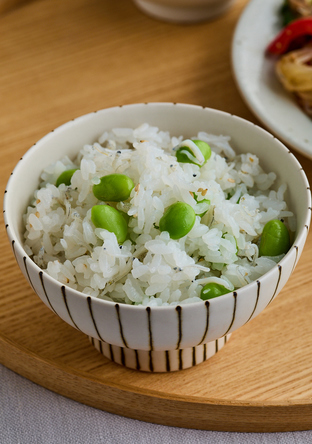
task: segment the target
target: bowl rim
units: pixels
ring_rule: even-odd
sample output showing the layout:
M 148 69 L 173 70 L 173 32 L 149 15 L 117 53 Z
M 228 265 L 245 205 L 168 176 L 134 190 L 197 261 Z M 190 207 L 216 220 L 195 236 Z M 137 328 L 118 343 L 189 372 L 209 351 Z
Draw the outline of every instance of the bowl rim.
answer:
M 89 297 L 94 302 L 101 304 L 113 306 L 119 305 L 124 310 L 145 310 L 148 308 L 153 311 L 164 310 L 175 310 L 179 307 L 184 309 L 190 309 L 195 306 L 217 304 L 219 300 L 233 299 L 233 297 L 249 291 L 251 287 L 256 286 L 257 282 L 269 279 L 274 274 L 276 269 L 284 264 L 288 259 L 294 248 L 298 249 L 296 244 L 300 244 L 305 241 L 309 228 L 311 216 L 311 192 L 309 183 L 306 174 L 297 158 L 279 139 L 263 128 L 245 119 L 227 112 L 209 107 L 191 104 L 174 102 L 141 102 L 110 107 L 101 109 L 81 115 L 60 125 L 46 134 L 33 144 L 24 154 L 16 164 L 9 178 L 4 192 L 3 207 L 3 211 L 4 221 L 8 237 L 11 242 L 11 246 L 15 255 L 17 251 L 21 257 L 25 258 L 32 268 L 39 272 L 43 272 L 44 278 L 60 288 L 64 287 L 70 291 L 73 296 L 86 300 Z M 91 296 L 64 284 L 49 275 L 46 270 L 39 267 L 26 252 L 15 230 L 12 230 L 7 210 L 10 193 L 10 186 L 21 166 L 23 161 L 40 149 L 42 144 L 69 126 L 91 118 L 95 113 L 107 112 L 123 108 L 137 107 L 138 106 L 160 107 L 167 106 L 173 106 L 200 109 L 222 116 L 237 119 L 241 124 L 253 126 L 257 132 L 259 131 L 274 139 L 280 149 L 291 155 L 291 159 L 299 171 L 302 179 L 306 186 L 306 193 L 305 200 L 307 204 L 307 208 L 303 225 L 298 229 L 293 242 L 289 250 L 281 260 L 275 266 L 255 280 L 238 289 L 218 297 L 205 301 L 201 301 L 186 303 L 181 302 L 176 304 L 167 306 L 141 305 L 132 305 L 114 301 L 110 301 Z M 297 252 L 296 255 L 293 270 L 297 262 Z

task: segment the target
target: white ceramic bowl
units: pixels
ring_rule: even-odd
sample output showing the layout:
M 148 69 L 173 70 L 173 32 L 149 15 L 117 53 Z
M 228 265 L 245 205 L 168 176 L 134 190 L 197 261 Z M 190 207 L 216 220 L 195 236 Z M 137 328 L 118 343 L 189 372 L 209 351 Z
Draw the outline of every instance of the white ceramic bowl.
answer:
M 107 357 L 126 366 L 148 371 L 165 371 L 183 369 L 199 363 L 211 356 L 223 346 L 229 334 L 256 316 L 271 303 L 286 283 L 298 261 L 306 240 L 310 222 L 311 200 L 309 185 L 305 174 L 293 154 L 280 142 L 270 134 L 259 127 L 238 117 L 214 110 L 192 105 L 165 103 L 151 103 L 129 105 L 102 110 L 74 119 L 51 132 L 34 145 L 18 163 L 9 180 L 4 199 L 4 217 L 8 235 L 18 264 L 33 289 L 47 306 L 66 322 L 90 337 L 93 345 Z M 110 302 L 90 297 L 63 285 L 49 276 L 28 257 L 23 247 L 23 226 L 22 217 L 32 193 L 38 186 L 38 179 L 44 167 L 67 154 L 73 158 L 83 144 L 94 142 L 107 129 L 115 127 L 136 127 L 145 121 L 164 130 L 168 130 L 174 135 L 192 136 L 201 130 L 217 134 L 229 135 L 234 149 L 238 152 L 251 152 L 259 156 L 263 168 L 278 174 L 277 186 L 281 183 L 288 183 L 287 201 L 297 217 L 297 229 L 293 245 L 280 263 L 259 279 L 236 291 L 211 300 L 174 307 L 154 307 L 132 306 Z
M 140 10 L 149 15 L 158 19 L 174 22 L 187 23 L 198 22 L 213 19 L 226 11 L 235 0 L 134 0 L 134 2 Z

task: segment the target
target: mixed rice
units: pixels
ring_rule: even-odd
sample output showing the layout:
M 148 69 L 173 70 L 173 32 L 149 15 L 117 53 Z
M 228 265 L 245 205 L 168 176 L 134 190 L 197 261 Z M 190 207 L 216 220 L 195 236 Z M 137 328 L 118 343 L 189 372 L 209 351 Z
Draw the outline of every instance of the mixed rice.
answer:
M 135 305 L 170 305 L 200 301 L 200 292 L 204 285 L 210 282 L 220 283 L 231 291 L 239 288 L 258 278 L 272 268 L 281 257 L 259 257 L 259 240 L 265 223 L 273 219 L 282 219 L 292 232 L 295 228 L 295 219 L 284 199 L 286 184 L 274 190 L 275 172 L 264 172 L 257 157 L 250 153 L 237 155 L 231 147 L 229 137 L 209 134 L 201 132 L 193 137 L 209 143 L 212 151 L 210 159 L 201 167 L 191 163 L 178 163 L 174 149 L 183 140 L 183 136 L 175 137 L 145 123 L 135 129 L 118 128 L 105 132 L 96 143 L 84 146 L 73 161 L 66 157 L 49 166 L 42 172 L 40 186 L 36 191 L 24 217 L 25 229 L 25 248 L 30 257 L 51 276 L 66 285 L 94 297 Z M 130 177 L 135 184 L 128 201 L 108 204 L 129 215 L 127 240 L 119 246 L 115 233 L 94 226 L 91 219 L 91 207 L 102 203 L 92 193 L 93 185 L 98 184 L 101 177 L 113 173 L 121 173 Z M 159 231 L 159 222 L 166 208 L 178 201 L 191 205 L 197 215 L 194 226 L 186 236 L 176 240 L 171 239 L 167 231 Z M 73 175 L 69 186 L 63 183 L 57 187 L 56 180 L 64 170 L 78 168 Z

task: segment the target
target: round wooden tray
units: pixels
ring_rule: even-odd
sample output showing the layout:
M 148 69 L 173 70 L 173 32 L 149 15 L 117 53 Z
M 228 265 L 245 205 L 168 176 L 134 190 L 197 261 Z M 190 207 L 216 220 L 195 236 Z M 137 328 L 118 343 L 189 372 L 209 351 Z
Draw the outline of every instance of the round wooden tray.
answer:
M 311 267 L 312 239 L 310 235 L 297 268 L 281 294 L 262 314 L 233 334 L 226 346 L 208 361 L 188 370 L 166 374 L 144 373 L 130 370 L 111 362 L 99 354 L 84 335 L 66 324 L 49 311 L 28 286 L 16 264 L 1 219 L 0 244 L 0 362 L 25 377 L 51 390 L 85 404 L 117 414 L 166 425 L 210 430 L 264 432 L 311 429 L 312 420 L 312 328 Z M 240 98 L 231 74 L 230 57 L 231 40 L 239 15 L 248 1 L 238 0 L 227 14 L 212 22 L 189 26 L 166 24 L 146 17 L 128 0 L 68 0 L 36 0 L 0 15 L 2 45 L 0 49 L 1 80 L 0 123 L 1 140 L 0 159 L 0 182 L 2 191 L 16 162 L 33 143 L 53 128 L 70 119 L 94 110 L 119 104 L 152 101 L 170 101 L 192 103 L 221 109 L 256 122 Z M 312 162 L 298 155 L 299 160 L 312 180 Z

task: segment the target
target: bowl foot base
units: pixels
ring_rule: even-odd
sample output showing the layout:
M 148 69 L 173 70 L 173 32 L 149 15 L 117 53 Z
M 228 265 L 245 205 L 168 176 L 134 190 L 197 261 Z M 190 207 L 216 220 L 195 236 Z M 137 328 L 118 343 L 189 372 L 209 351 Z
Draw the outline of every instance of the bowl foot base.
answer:
M 112 345 L 89 336 L 89 340 L 96 349 L 107 358 L 116 363 L 132 369 L 149 372 L 167 372 L 180 370 L 192 367 L 205 361 L 216 354 L 227 342 L 231 336 L 230 334 L 211 342 L 188 348 L 175 350 L 159 351 L 136 350 Z
M 151 17 L 171 22 L 186 23 L 190 23 L 204 21 L 213 19 L 226 11 L 232 2 L 234 0 L 229 0 L 220 2 L 220 0 L 212 1 L 206 5 L 198 6 L 182 6 L 169 6 L 148 0 L 134 0 L 134 2 L 138 8 Z

